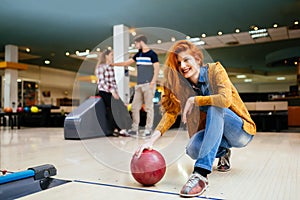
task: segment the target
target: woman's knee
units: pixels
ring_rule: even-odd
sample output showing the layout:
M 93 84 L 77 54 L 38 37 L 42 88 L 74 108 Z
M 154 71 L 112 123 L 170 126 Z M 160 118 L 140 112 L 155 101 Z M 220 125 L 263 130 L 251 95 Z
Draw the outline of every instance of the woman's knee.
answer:
M 234 147 L 241 148 L 246 146 L 252 141 L 253 137 L 253 135 L 247 134 L 248 135 L 244 135 L 240 137 L 235 140 L 234 144 L 231 145 Z
M 220 107 L 214 106 L 208 106 L 208 109 L 207 114 L 211 114 L 214 115 L 218 113 L 219 114 L 223 114 L 225 110 L 225 109 Z
M 186 153 L 190 158 L 195 160 L 196 158 L 197 160 L 198 155 L 198 151 L 193 148 L 189 147 L 186 148 Z
M 200 148 L 202 144 L 204 130 L 202 130 L 198 132 L 194 135 L 191 138 L 186 148 L 186 154 L 192 158 L 193 159 L 197 159 L 199 155 Z

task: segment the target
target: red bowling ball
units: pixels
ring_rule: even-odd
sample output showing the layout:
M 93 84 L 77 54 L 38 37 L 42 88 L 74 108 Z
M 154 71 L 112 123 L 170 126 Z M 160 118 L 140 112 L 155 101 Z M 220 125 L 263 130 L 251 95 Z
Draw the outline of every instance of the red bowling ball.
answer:
M 131 173 L 135 180 L 145 186 L 151 186 L 155 184 L 160 181 L 163 177 L 166 171 L 166 163 L 164 158 L 158 151 L 145 149 L 139 158 L 135 155 L 132 157 L 130 166 L 131 170 Z
M 17 112 L 24 112 L 24 108 L 22 107 L 18 107 L 17 110 Z

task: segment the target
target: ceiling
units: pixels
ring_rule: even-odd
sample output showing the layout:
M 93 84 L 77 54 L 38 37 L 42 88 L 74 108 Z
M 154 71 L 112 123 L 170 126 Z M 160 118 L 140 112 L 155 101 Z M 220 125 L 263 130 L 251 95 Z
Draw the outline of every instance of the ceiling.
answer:
M 83 1 L 73 0 L 23 0 L 1 0 L 0 15 L 0 61 L 4 59 L 4 45 L 11 44 L 19 46 L 19 62 L 73 71 L 77 71 L 82 63 L 80 59 L 65 55 L 66 51 L 73 55 L 76 51 L 84 51 L 88 49 L 93 49 L 100 43 L 105 41 L 113 35 L 113 25 L 124 24 L 130 28 L 153 27 L 158 27 L 182 33 L 191 37 L 200 37 L 204 32 L 207 37 L 201 38 L 205 43 L 204 47 L 215 62 L 220 60 L 232 75 L 239 73 L 255 74 L 260 76 L 283 75 L 296 75 L 296 66 L 288 66 L 280 62 L 288 57 L 299 59 L 300 53 L 300 26 L 293 23 L 299 20 L 300 0 L 256 0 L 248 1 L 228 0 L 224 1 L 216 0 L 150 0 L 146 1 L 140 0 L 87 0 Z M 254 39 L 250 37 L 249 32 L 253 26 L 268 29 L 269 37 Z M 273 58 L 270 63 L 267 58 L 281 51 L 283 52 L 279 59 Z M 44 62 L 47 58 L 52 62 L 47 66 Z M 168 41 L 162 41 L 162 45 L 171 43 Z M 30 48 L 31 52 L 25 52 L 25 48 Z M 238 27 L 241 33 L 234 33 Z M 272 27 L 274 23 L 278 24 L 277 28 Z M 218 35 L 218 31 L 222 31 L 223 35 Z M 276 62 L 275 66 L 271 65 Z

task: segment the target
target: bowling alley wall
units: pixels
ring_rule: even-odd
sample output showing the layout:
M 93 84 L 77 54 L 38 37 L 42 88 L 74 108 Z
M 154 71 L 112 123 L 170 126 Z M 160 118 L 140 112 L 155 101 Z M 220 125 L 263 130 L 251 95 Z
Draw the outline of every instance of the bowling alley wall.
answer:
M 75 81 L 77 74 L 76 72 L 58 69 L 41 66 L 28 65 L 28 69 L 18 71 L 18 75 L 19 79 L 27 81 L 32 81 L 38 83 L 38 91 L 37 104 L 48 104 L 57 105 L 58 99 L 67 98 L 71 99 L 74 98 L 73 89 Z M 289 91 L 289 87 L 294 84 L 293 82 L 289 83 L 263 83 L 265 84 L 257 83 L 239 83 L 232 79 L 233 83 L 240 93 L 255 93 L 278 92 L 285 92 Z M 80 91 L 84 95 L 81 94 L 79 98 L 80 102 L 92 94 L 95 89 L 95 83 L 84 83 L 84 89 Z M 3 105 L 4 93 L 3 95 L 4 87 L 4 70 L 0 70 L 1 82 L 1 105 Z M 42 92 L 50 93 L 50 96 L 44 96 Z M 86 95 L 86 97 L 83 96 Z
M 57 105 L 57 99 L 66 98 L 72 98 L 72 93 L 74 81 L 76 76 L 75 72 L 68 71 L 51 68 L 32 65 L 28 65 L 28 70 L 18 70 L 18 81 L 23 81 L 31 83 L 36 83 L 37 86 L 31 86 L 36 87 L 37 95 L 36 104 L 50 104 Z M 1 85 L 1 105 L 3 105 L 4 93 L 3 95 L 4 87 L 4 72 L 0 69 L 0 74 L 2 78 Z M 43 96 L 43 93 L 48 95 Z

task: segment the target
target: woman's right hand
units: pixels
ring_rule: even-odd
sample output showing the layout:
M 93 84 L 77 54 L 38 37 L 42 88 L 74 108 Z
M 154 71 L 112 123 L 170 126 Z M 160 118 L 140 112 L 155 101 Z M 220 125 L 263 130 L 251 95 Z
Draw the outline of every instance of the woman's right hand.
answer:
M 135 152 L 135 156 L 137 156 L 139 158 L 144 150 L 146 149 L 150 149 L 150 150 L 152 149 L 154 144 L 156 141 L 157 140 L 160 138 L 161 134 L 161 132 L 157 130 L 155 130 L 152 134 L 152 135 L 149 141 L 146 142 L 138 147 L 138 148 Z
M 151 150 L 153 147 L 153 143 L 150 141 L 147 142 L 139 146 L 135 153 L 135 157 L 136 156 L 139 158 L 144 150 L 147 149 Z

